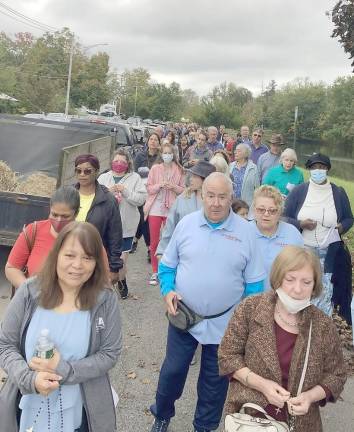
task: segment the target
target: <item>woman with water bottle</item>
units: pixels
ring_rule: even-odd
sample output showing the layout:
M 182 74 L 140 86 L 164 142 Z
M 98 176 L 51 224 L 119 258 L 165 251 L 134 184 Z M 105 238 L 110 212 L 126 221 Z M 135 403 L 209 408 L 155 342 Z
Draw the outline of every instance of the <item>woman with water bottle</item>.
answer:
M 41 271 L 37 277 L 26 280 L 20 287 L 8 307 L 0 331 L 0 366 L 7 373 L 8 378 L 0 394 L 0 406 L 1 430 L 8 432 L 111 432 L 116 430 L 115 410 L 108 372 L 116 363 L 122 348 L 120 315 L 116 293 L 110 288 L 102 251 L 102 240 L 96 228 L 87 222 L 72 222 L 61 231 Z

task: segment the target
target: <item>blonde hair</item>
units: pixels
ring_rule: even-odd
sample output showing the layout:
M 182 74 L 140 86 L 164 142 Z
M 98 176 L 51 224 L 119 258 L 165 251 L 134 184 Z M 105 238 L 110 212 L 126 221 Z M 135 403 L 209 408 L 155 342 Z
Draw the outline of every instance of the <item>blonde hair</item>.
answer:
M 274 202 L 277 208 L 282 211 L 283 209 L 283 199 L 281 194 L 278 189 L 272 186 L 267 185 L 263 185 L 261 186 L 255 190 L 253 202 L 253 206 L 255 207 L 255 204 L 258 198 L 268 198 L 273 199 Z
M 298 161 L 296 152 L 291 148 L 286 148 L 281 154 L 280 158 L 280 162 L 281 164 L 286 157 L 287 157 L 291 160 L 295 162 L 296 165 L 297 161 Z
M 223 155 L 219 154 L 215 154 L 210 160 L 209 162 L 213 165 L 215 166 L 217 172 L 224 173 L 222 174 L 229 175 L 229 167 Z
M 287 273 L 291 271 L 299 270 L 309 264 L 313 271 L 314 283 L 312 294 L 312 298 L 320 296 L 322 289 L 322 275 L 320 262 L 317 256 L 309 249 L 303 247 L 288 245 L 283 248 L 274 261 L 271 269 L 270 278 L 270 283 L 273 290 L 277 290 L 281 285 Z

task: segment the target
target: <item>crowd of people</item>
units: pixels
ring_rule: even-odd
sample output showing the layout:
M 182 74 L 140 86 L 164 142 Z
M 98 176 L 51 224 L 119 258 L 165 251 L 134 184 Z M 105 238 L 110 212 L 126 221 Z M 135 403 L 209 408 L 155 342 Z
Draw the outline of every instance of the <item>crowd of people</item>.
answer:
M 354 223 L 349 200 L 345 190 L 329 181 L 330 158 L 318 152 L 308 158 L 309 180 L 305 182 L 294 149 L 284 147 L 283 137 L 276 133 L 264 144 L 262 129 L 242 126 L 238 135 L 227 133 L 223 125 L 204 129 L 194 124 L 168 124 L 166 128 L 158 127 L 134 159 L 128 151 L 119 148 L 113 155 L 111 169 L 101 173 L 99 158 L 90 154 L 77 156 L 74 165 L 77 184 L 58 188 L 51 197 L 48 220 L 34 221 L 22 230 L 8 258 L 4 273 L 16 292 L 8 307 L 0 329 L 0 365 L 8 375 L 0 396 L 0 417 L 6 431 L 112 432 L 116 430 L 113 393 L 108 374 L 118 361 L 122 346 L 122 327 L 118 302 L 129 297 L 128 256 L 136 251 L 140 238 L 144 237 L 151 273 L 146 283 L 159 287 L 165 302 L 168 320 L 166 354 L 161 368 L 155 399 L 150 408 L 155 419 L 150 432 L 166 432 L 175 413 L 175 403 L 182 395 L 188 372 L 198 345 L 202 348 L 193 427 L 196 432 L 206 432 L 218 429 L 225 408 L 226 415 L 245 411 L 257 418 L 271 418 L 285 425 L 289 431 L 322 431 L 319 407 L 338 399 L 346 381 L 346 373 L 339 338 L 331 318 L 334 309 L 351 324 L 351 265 L 337 266 L 348 252 L 341 237 Z M 44 329 L 55 347 L 50 356 L 42 358 L 36 354 Z

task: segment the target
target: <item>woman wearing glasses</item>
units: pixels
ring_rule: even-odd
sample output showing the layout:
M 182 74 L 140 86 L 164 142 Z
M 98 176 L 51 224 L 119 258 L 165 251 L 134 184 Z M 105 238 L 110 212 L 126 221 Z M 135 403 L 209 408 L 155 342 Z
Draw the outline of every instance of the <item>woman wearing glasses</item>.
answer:
M 350 258 L 340 237 L 353 226 L 353 217 L 348 197 L 344 189 L 329 182 L 327 176 L 331 166 L 330 159 L 325 155 L 319 153 L 313 155 L 307 160 L 306 165 L 310 172 L 310 177 L 309 181 L 295 187 L 287 197 L 284 214 L 289 222 L 301 230 L 305 245 L 311 248 L 319 256 L 323 272 L 322 283 L 324 287 L 322 295 L 314 301 L 315 305 L 328 315 L 332 314 L 333 309 L 332 298 L 334 290 L 334 303 L 340 305 L 340 314 L 350 322 L 351 274 Z M 338 297 L 336 292 L 341 293 Z
M 269 278 L 272 264 L 276 257 L 283 248 L 288 245 L 303 246 L 304 242 L 300 232 L 292 225 L 280 220 L 283 208 L 283 199 L 279 191 L 272 186 L 263 185 L 255 191 L 253 205 L 255 218 L 251 223 L 255 231 L 257 244 L 264 261 L 264 266 L 268 276 L 264 286 L 266 290 L 270 289 Z
M 79 190 L 80 196 L 80 210 L 75 220 L 89 222 L 95 226 L 100 234 L 107 253 L 109 264 L 111 282 L 117 282 L 119 279 L 119 271 L 123 265 L 121 258 L 122 246 L 122 226 L 118 202 L 105 186 L 99 184 L 97 180 L 100 166 L 98 158 L 90 154 L 78 156 L 75 160 L 75 173 L 78 183 L 74 186 Z

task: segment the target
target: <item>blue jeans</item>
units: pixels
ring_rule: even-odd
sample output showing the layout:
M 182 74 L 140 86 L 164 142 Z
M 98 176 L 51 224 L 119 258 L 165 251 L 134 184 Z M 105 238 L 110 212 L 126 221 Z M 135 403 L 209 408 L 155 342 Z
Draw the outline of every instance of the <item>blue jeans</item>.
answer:
M 156 402 L 150 409 L 153 415 L 160 419 L 169 419 L 175 415 L 175 401 L 179 399 L 182 395 L 190 364 L 199 342 L 193 336 L 188 333 L 182 332 L 169 324 L 167 340 L 166 356 L 161 369 L 156 396 Z M 217 429 L 219 425 L 228 388 L 228 378 L 219 376 L 217 351 L 218 345 L 210 344 L 208 345 L 202 345 L 202 355 L 200 365 L 200 370 L 197 387 L 198 398 L 193 422 L 195 429 L 210 431 Z

